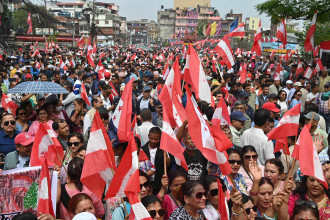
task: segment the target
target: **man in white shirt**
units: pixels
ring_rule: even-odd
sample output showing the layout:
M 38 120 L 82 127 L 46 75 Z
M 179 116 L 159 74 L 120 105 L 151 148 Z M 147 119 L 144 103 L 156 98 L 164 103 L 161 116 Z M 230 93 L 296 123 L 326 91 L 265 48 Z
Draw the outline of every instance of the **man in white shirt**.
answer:
M 318 90 L 319 88 L 317 84 L 312 84 L 311 87 L 311 91 L 307 96 L 306 101 L 306 105 L 310 104 L 311 103 L 317 104 L 316 103 L 316 101 L 315 103 L 318 93 L 319 95 Z
M 107 110 L 108 112 L 112 112 L 115 108 L 116 106 L 111 104 L 111 102 L 109 98 L 109 96 L 111 93 L 112 89 L 110 85 L 108 84 L 107 84 L 103 86 L 102 89 L 101 94 L 100 92 L 99 96 L 102 100 L 103 101 L 103 105 Z
M 149 132 L 152 127 L 157 127 L 152 124 L 152 115 L 150 110 L 146 108 L 144 109 L 142 109 L 140 113 L 142 123 L 141 126 L 139 126 L 140 135 L 141 139 L 141 146 L 145 145 L 149 140 L 148 136 L 149 134 Z
M 87 141 L 88 139 L 89 133 L 89 129 L 91 126 L 94 118 L 95 112 L 96 114 L 97 109 L 103 106 L 103 101 L 100 97 L 96 96 L 95 95 L 92 99 L 92 107 L 85 115 L 83 123 L 83 132 L 84 140 Z
M 73 91 L 73 85 L 69 82 L 67 83 L 65 83 L 64 86 L 65 89 L 70 92 L 68 96 L 63 100 L 62 98 L 62 94 L 60 97 L 60 100 L 62 100 L 62 104 L 64 105 L 64 109 L 68 115 L 68 116 L 72 116 L 71 115 L 75 108 L 74 107 L 74 100 L 80 97 L 80 95 L 75 95 Z
M 281 90 L 284 90 L 287 94 L 287 99 L 288 99 L 289 94 L 293 86 L 293 82 L 291 80 L 287 80 L 286 83 L 286 87 Z M 285 100 L 287 101 L 289 100 L 287 100 Z
M 274 148 L 273 143 L 271 140 L 269 141 L 263 130 L 268 126 L 269 120 L 271 115 L 268 109 L 258 109 L 255 113 L 254 118 L 255 126 L 243 132 L 241 139 L 241 147 L 243 147 L 247 145 L 252 145 L 256 149 L 258 156 L 258 164 L 264 166 L 266 161 L 269 159 L 274 158 L 274 153 L 273 155 Z

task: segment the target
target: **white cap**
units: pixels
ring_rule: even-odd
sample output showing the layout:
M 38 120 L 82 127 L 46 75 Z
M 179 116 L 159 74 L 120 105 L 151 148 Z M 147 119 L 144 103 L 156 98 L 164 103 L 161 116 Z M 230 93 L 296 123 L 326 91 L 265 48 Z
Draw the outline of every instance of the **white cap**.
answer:
M 292 84 L 294 83 L 290 80 L 288 80 L 287 79 L 286 84 Z
M 72 220 L 97 220 L 97 218 L 92 213 L 88 212 L 82 212 L 74 216 Z
M 295 81 L 294 86 L 300 86 L 301 88 L 302 84 L 300 82 L 296 82 Z
M 240 53 L 237 57 L 237 58 L 241 58 L 242 57 Z

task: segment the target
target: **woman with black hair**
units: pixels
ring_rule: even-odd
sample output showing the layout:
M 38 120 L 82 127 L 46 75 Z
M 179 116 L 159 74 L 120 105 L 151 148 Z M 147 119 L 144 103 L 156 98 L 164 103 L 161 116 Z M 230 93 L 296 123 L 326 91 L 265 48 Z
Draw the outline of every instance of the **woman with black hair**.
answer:
M 206 220 L 206 218 L 202 210 L 206 207 L 205 204 L 207 196 L 207 193 L 201 183 L 197 181 L 188 181 L 182 185 L 182 191 L 181 200 L 182 206 L 181 206 L 174 211 L 171 215 L 169 219 L 172 220 Z
M 60 179 L 58 179 L 57 198 L 57 202 L 60 203 L 60 216 L 62 220 L 71 220 L 68 210 L 70 198 L 79 193 L 84 193 L 91 197 L 95 208 L 96 217 L 101 218 L 104 216 L 104 208 L 101 200 L 98 198 L 82 184 L 81 180 L 80 182 L 84 161 L 84 160 L 78 157 L 74 157 L 68 164 L 68 170 L 67 183 L 62 185 L 60 183 Z
M 297 201 L 296 199 L 295 206 L 293 212 L 292 220 L 299 220 L 303 219 L 314 220 L 318 220 L 320 219 L 319 212 L 317 207 L 317 203 L 316 203 L 312 201 L 307 201 L 299 199 Z
M 316 202 L 319 213 L 320 220 L 330 219 L 330 195 L 329 191 L 325 189 L 325 188 L 315 177 L 309 176 L 303 176 L 301 184 L 300 184 L 290 197 L 288 203 L 288 212 L 291 218 L 293 215 L 294 209 L 298 202 L 297 200 L 311 201 Z

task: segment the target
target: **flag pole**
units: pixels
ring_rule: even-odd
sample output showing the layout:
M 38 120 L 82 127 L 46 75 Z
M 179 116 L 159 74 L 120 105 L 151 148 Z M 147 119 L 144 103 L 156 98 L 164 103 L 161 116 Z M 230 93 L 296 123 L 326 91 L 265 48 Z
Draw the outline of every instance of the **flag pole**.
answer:
M 65 171 L 68 176 L 68 172 L 65 166 L 66 165 L 63 165 L 63 160 L 61 158 L 58 153 L 58 152 L 55 153 L 57 154 L 59 161 L 60 159 L 61 165 L 62 168 L 62 165 Z
M 286 145 L 284 143 L 284 148 L 283 148 L 286 160 L 287 168 L 288 169 L 289 169 L 288 156 L 288 154 L 286 153 L 288 153 L 286 149 Z
M 167 168 L 166 161 L 167 157 L 165 149 L 164 152 L 164 175 L 167 176 Z

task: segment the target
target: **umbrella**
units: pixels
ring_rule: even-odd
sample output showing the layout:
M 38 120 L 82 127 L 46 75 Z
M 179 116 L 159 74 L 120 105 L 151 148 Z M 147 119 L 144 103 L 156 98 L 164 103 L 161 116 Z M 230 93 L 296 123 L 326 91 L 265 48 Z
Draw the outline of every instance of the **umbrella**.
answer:
M 8 93 L 12 93 L 31 94 L 46 94 L 50 93 L 55 94 L 69 94 L 69 92 L 60 85 L 56 83 L 44 81 L 45 82 L 39 81 L 31 81 L 29 82 L 24 82 L 19 84 L 15 87 L 11 89 L 8 90 Z

